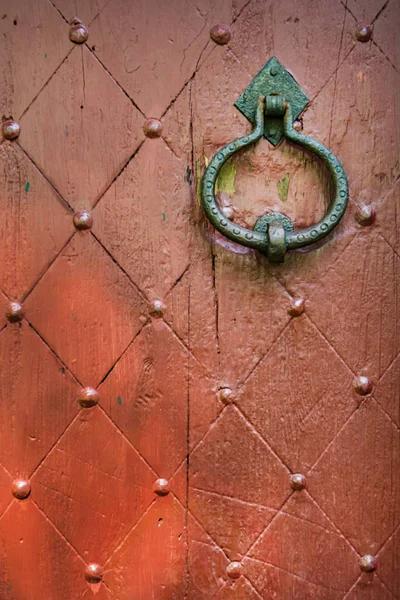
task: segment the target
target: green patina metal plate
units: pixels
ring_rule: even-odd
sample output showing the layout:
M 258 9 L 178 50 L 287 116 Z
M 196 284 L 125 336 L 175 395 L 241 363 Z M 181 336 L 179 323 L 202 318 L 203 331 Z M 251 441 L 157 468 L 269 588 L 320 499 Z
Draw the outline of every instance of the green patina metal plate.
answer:
M 247 118 L 253 125 L 255 121 L 255 115 L 258 97 L 273 94 L 279 94 L 291 105 L 293 120 L 297 119 L 309 102 L 308 98 L 289 72 L 283 67 L 275 57 L 272 57 L 256 76 L 235 103 L 235 105 Z M 265 124 L 264 137 L 270 141 L 275 147 L 283 136 L 283 122 L 281 117 L 271 117 L 265 116 Z

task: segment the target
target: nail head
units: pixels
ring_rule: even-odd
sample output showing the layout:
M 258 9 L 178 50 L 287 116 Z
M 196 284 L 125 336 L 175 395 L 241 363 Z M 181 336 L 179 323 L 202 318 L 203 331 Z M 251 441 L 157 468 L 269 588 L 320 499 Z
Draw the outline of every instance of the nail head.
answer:
M 363 226 L 371 226 L 374 222 L 376 217 L 376 213 L 374 209 L 371 205 L 363 205 L 358 208 L 355 216 L 358 223 Z
M 150 138 L 157 138 L 161 136 L 162 135 L 163 127 L 162 123 L 159 119 L 153 118 L 149 118 L 151 119 L 146 120 L 144 124 L 143 129 L 145 135 Z
M 74 225 L 78 230 L 85 230 L 90 229 L 93 225 L 93 218 L 90 212 L 86 210 L 81 210 L 75 214 L 73 219 Z
M 16 302 L 10 302 L 9 306 L 6 312 L 6 317 L 8 321 L 13 323 L 15 322 L 19 322 L 23 319 L 24 315 L 24 312 L 23 307 L 20 303 Z
M 243 573 L 243 566 L 240 562 L 236 561 L 233 561 L 227 565 L 227 573 L 230 578 L 234 579 L 238 579 Z
M 101 566 L 97 563 L 91 563 L 87 565 L 85 572 L 85 577 L 88 582 L 93 584 L 94 583 L 98 583 L 102 581 L 103 577 L 103 570 Z
M 373 388 L 373 383 L 370 378 L 366 376 L 360 375 L 354 379 L 353 386 L 354 384 L 354 389 L 356 393 L 362 396 L 365 396 L 371 393 Z
M 377 566 L 377 560 L 375 556 L 367 554 L 361 557 L 359 563 L 360 569 L 365 572 L 372 572 L 376 570 Z
M 20 125 L 15 121 L 11 119 L 8 119 L 2 123 L 2 134 L 5 139 L 9 140 L 13 140 L 17 138 L 19 136 L 20 132 Z
M 31 491 L 31 486 L 29 481 L 25 480 L 21 480 L 17 479 L 19 480 L 14 480 L 12 483 L 12 494 L 13 494 L 15 498 L 20 499 L 20 500 L 25 499 L 30 495 Z
M 100 396 L 97 390 L 91 387 L 86 387 L 81 389 L 78 400 L 81 406 L 85 408 L 89 408 L 97 405 L 100 399 Z
M 290 305 L 288 309 L 288 314 L 293 317 L 295 317 L 299 316 L 304 312 L 305 306 L 305 302 L 303 298 L 293 298 Z
M 168 480 L 163 478 L 160 478 L 156 480 L 154 484 L 153 489 L 156 494 L 160 496 L 165 496 L 169 494 L 169 484 Z
M 82 44 L 87 41 L 89 33 L 87 27 L 81 22 L 75 18 L 72 22 L 69 32 L 69 37 L 71 41 L 77 44 Z
M 210 33 L 211 38 L 216 44 L 221 45 L 226 45 L 230 41 L 231 37 L 231 31 L 229 25 L 220 24 L 216 24 L 211 28 Z
M 233 401 L 234 397 L 233 391 L 229 388 L 224 388 L 219 391 L 219 397 L 222 402 L 226 405 L 230 404 Z
M 304 475 L 297 473 L 296 474 L 292 474 L 290 477 L 290 482 L 291 488 L 295 491 L 300 491 L 304 489 L 305 489 L 307 483 L 306 478 Z
M 157 318 L 161 318 L 163 315 L 165 310 L 165 306 L 161 299 L 155 299 L 151 304 L 149 310 L 149 314 L 154 317 Z
M 372 37 L 373 29 L 371 25 L 364 23 L 359 23 L 355 32 L 355 37 L 357 41 L 362 42 L 368 42 Z

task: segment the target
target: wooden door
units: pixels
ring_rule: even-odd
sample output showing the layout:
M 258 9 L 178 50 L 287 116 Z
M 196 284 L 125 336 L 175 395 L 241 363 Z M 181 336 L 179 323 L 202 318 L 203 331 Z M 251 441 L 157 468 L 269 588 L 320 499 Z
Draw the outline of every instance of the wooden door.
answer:
M 364 600 L 400 598 L 400 473 L 399 198 L 399 7 L 396 0 L 199 0 L 1 0 L 1 112 L 4 122 L 1 145 L 0 402 L 0 598 L 18 600 Z M 232 104 L 273 54 L 291 72 L 311 100 L 297 127 L 333 150 L 345 167 L 350 186 L 350 205 L 342 222 L 324 245 L 288 256 L 282 265 L 270 266 L 264 257 L 226 240 L 209 226 L 200 207 L 200 182 L 206 164 L 220 147 L 250 130 L 250 125 Z M 232 220 L 252 228 L 258 217 L 271 209 L 284 212 L 300 227 L 319 220 L 330 202 L 329 176 L 314 159 L 286 143 L 274 148 L 265 139 L 229 162 L 218 180 L 219 201 Z

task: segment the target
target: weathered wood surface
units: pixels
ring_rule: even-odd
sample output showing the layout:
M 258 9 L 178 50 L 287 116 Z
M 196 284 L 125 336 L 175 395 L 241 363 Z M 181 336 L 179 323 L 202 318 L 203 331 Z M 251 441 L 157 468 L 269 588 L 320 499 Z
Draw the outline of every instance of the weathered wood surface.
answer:
M 400 597 L 399 427 L 400 423 L 399 248 L 399 7 L 395 0 L 306 0 L 131 1 L 127 0 L 0 0 L 1 115 L 21 123 L 19 139 L 0 142 L 0 433 L 0 599 L 9 600 L 268 600 L 392 600 Z M 301 119 L 304 132 L 330 147 L 343 163 L 350 182 L 350 206 L 339 228 L 321 247 L 289 255 L 283 265 L 270 266 L 263 257 L 225 240 L 208 225 L 199 206 L 198 185 L 207 162 L 221 146 L 250 130 L 250 125 L 232 104 L 273 54 L 291 71 L 311 100 Z M 302 227 L 320 218 L 329 203 L 330 183 L 324 170 L 309 156 L 284 143 L 274 149 L 265 140 L 232 159 L 219 181 L 219 200 L 234 221 L 250 227 L 269 209 L 284 212 Z M 89 29 L 89 38 L 82 46 L 70 42 L 68 21 L 77 16 Z M 77 232 L 72 221 L 75 211 L 92 210 L 93 228 Z M 231 41 L 219 46 L 210 37 L 210 28 L 218 23 L 230 26 Z M 361 226 L 354 216 L 361 205 L 373 206 L 377 218 L 371 226 Z M 146 138 L 142 126 L 150 117 L 162 120 L 161 137 Z M 98 406 L 83 407 L 81 387 L 98 388 Z M 360 21 L 373 25 L 373 41 L 358 42 L 355 33 Z M 360 556 L 375 555 L 377 571 L 361 573 Z M 305 475 L 306 489 L 294 491 L 292 473 Z M 100 574 L 96 582 L 84 578 L 93 563 Z M 22 303 L 23 315 L 11 303 Z

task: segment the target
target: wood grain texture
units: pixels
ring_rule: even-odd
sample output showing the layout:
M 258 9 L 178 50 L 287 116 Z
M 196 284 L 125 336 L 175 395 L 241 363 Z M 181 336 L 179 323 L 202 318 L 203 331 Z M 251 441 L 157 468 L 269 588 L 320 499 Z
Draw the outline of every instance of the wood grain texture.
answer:
M 0 8 L 2 115 L 21 120 L 20 139 L 0 142 L 0 423 L 0 600 L 48 600 L 393 600 L 399 597 L 399 338 L 398 323 L 399 252 L 398 215 L 399 173 L 399 55 L 396 35 L 400 12 L 395 0 L 304 0 L 197 0 L 111 0 L 2 0 Z M 252 129 L 233 103 L 273 54 L 293 75 L 311 99 L 301 118 L 303 132 L 334 150 L 349 176 L 350 204 L 343 221 L 324 244 L 288 256 L 283 265 L 268 265 L 265 258 L 224 239 L 207 223 L 200 205 L 199 187 L 206 164 L 220 147 Z M 332 191 L 328 175 L 315 159 L 284 143 L 275 148 L 263 141 L 231 159 L 218 183 L 218 201 L 233 221 L 252 228 L 260 216 L 273 209 L 288 215 L 299 228 L 323 216 Z M 89 40 L 81 46 L 70 42 L 67 22 L 76 15 L 89 27 Z M 98 386 L 99 406 L 83 409 L 77 401 L 80 386 Z M 30 478 L 32 492 L 26 500 L 16 500 L 10 491 L 15 477 Z M 93 210 L 92 231 L 74 231 L 73 212 Z M 221 46 L 210 39 L 210 28 L 218 23 L 229 27 L 231 39 Z M 375 223 L 364 228 L 354 217 L 363 204 L 376 209 Z M 9 323 L 6 312 L 10 299 L 24 303 L 22 323 Z M 161 137 L 149 140 L 142 130 L 148 117 L 161 118 Z M 373 25 L 373 42 L 359 43 L 354 36 L 359 20 Z M 84 569 L 93 561 L 103 568 L 103 582 L 87 583 Z M 360 573 L 359 558 L 368 553 L 377 555 L 376 573 Z M 355 376 L 369 376 L 373 391 L 364 398 L 354 390 Z M 290 478 L 295 471 L 305 476 L 305 490 L 293 491 Z M 153 490 L 157 478 L 168 478 L 168 493 L 162 497 Z M 293 299 L 304 298 L 304 315 L 292 317 Z M 230 561 L 240 561 L 241 577 L 232 579 Z M 162 303 L 158 315 L 152 308 L 155 299 Z
M 48 81 L 72 48 L 72 44 L 68 38 L 68 26 L 60 17 L 51 3 L 40 0 L 34 0 L 27 2 L 23 0 L 1 0 L 0 7 L 1 14 L 0 27 L 0 33 L 2 38 L 1 51 L 1 82 L 2 90 L 0 104 L 2 115 L 9 116 L 19 119 L 42 88 Z
M 0 282 L 1 289 L 12 299 L 22 301 L 27 294 L 31 290 L 74 232 L 71 212 L 42 175 L 18 146 L 10 142 L 6 142 L 0 146 L 0 183 L 2 191 L 0 198 L 0 209 L 3 215 L 0 226 L 0 251 L 2 259 Z
M 21 145 L 54 185 L 66 201 L 77 210 L 91 208 L 134 153 L 144 136 L 141 128 L 143 118 L 135 107 L 87 48 L 78 46 L 73 48 L 71 52 L 21 121 Z M 42 133 L 46 122 L 46 136 Z M 47 118 L 49 114 L 53 115 L 52 119 Z
M 76 376 L 82 385 L 98 385 L 141 328 L 146 319 L 146 304 L 126 276 L 89 232 L 78 232 L 46 273 L 27 300 L 26 308 L 30 321 Z

